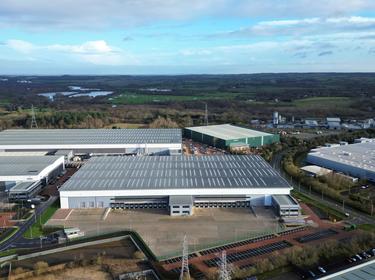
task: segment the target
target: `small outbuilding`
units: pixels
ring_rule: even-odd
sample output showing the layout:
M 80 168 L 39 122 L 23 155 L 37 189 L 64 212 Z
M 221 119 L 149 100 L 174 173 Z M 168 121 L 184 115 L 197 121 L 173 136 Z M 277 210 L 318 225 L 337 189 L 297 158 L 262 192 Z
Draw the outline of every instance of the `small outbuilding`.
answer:
M 277 215 L 281 217 L 286 217 L 299 216 L 300 214 L 300 207 L 298 203 L 292 196 L 288 195 L 273 195 L 272 198 L 272 205 Z

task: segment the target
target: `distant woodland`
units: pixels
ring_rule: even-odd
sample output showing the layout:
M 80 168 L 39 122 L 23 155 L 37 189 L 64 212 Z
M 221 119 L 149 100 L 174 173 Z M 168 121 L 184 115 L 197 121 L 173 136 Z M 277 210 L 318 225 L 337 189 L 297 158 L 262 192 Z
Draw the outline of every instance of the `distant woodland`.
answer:
M 157 126 L 168 127 L 198 125 L 203 124 L 205 105 L 207 103 L 210 123 L 231 123 L 246 124 L 255 119 L 262 121 L 269 120 L 273 111 L 277 111 L 288 119 L 299 119 L 311 117 L 322 118 L 329 116 L 338 116 L 345 119 L 361 119 L 375 117 L 375 73 L 310 73 L 302 74 L 290 73 L 284 74 L 221 75 L 154 76 L 72 76 L 0 77 L 0 128 L 19 127 L 28 127 L 30 123 L 30 107 L 34 105 L 38 125 L 45 128 L 96 127 L 116 127 L 120 124 L 127 124 L 135 126 Z M 38 94 L 54 92 L 67 92 L 70 86 L 78 86 L 114 92 L 110 95 L 94 97 L 70 97 L 57 94 L 53 100 Z

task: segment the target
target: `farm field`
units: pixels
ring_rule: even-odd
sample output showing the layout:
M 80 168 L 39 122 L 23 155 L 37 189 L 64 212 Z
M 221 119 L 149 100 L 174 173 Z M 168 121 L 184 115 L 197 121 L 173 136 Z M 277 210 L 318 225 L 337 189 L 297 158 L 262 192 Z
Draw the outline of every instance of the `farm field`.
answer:
M 110 100 L 112 103 L 117 105 L 120 104 L 136 105 L 153 103 L 168 102 L 174 102 L 193 101 L 210 100 L 229 99 L 233 99 L 238 96 L 238 93 L 215 92 L 213 93 L 206 93 L 190 95 L 186 94 L 187 95 L 178 95 L 170 94 L 166 95 L 160 94 L 154 94 L 132 93 L 124 93 L 114 97 Z

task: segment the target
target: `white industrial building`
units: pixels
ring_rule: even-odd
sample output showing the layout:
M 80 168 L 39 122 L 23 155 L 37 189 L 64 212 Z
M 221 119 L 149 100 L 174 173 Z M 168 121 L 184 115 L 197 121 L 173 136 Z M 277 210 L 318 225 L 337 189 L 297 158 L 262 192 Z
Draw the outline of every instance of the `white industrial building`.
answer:
M 272 205 L 272 195 L 289 195 L 291 187 L 261 156 L 253 155 L 239 156 L 231 155 L 209 157 L 197 156 L 139 157 L 93 157 L 60 188 L 60 200 L 62 208 L 100 208 L 107 207 L 124 209 L 135 208 L 169 208 L 171 215 L 191 215 L 193 207 L 248 207 L 252 205 Z
M 61 174 L 65 168 L 64 160 L 64 156 L 0 156 L 0 190 L 5 190 L 9 193 L 9 197 L 14 199 L 21 198 L 28 198 L 36 193 L 43 185 L 47 184 L 49 180 Z
M 181 154 L 182 146 L 182 134 L 180 129 L 13 129 L 0 132 L 0 151 L 43 151 L 72 150 L 74 154 L 83 154 L 85 153 L 94 154 L 173 154 L 171 155 Z
M 336 117 L 328 117 L 326 118 L 327 126 L 330 129 L 336 130 L 341 129 L 341 119 Z
M 369 141 L 365 142 L 335 147 L 324 147 L 314 150 L 307 155 L 307 162 L 339 172 L 356 177 L 373 181 L 375 181 L 375 142 Z

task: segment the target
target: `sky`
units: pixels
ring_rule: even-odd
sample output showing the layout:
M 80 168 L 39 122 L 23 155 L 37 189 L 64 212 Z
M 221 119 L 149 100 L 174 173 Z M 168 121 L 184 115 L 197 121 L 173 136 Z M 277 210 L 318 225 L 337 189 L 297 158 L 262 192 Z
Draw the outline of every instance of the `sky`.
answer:
M 52 75 L 75 74 L 225 74 L 284 72 L 375 72 L 375 0 L 187 0 L 0 0 L 0 74 Z

